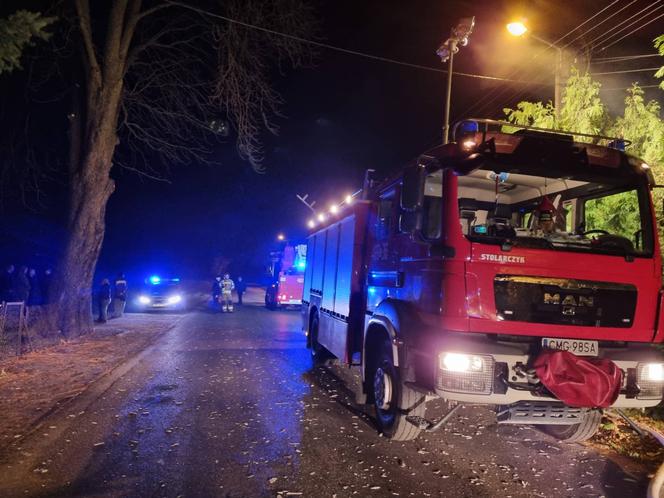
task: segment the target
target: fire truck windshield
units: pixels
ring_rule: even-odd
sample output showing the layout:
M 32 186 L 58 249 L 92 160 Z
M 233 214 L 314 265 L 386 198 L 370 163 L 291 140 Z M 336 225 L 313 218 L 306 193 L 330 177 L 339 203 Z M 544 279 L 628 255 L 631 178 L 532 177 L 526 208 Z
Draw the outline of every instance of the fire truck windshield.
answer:
M 636 178 L 630 186 L 622 177 L 620 183 L 604 178 L 594 182 L 587 174 L 582 177 L 568 176 L 562 177 L 542 176 L 522 170 L 507 172 L 480 169 L 458 179 L 458 189 L 460 220 L 464 235 L 474 242 L 556 250 L 566 250 L 630 256 L 652 256 L 654 243 L 648 188 Z

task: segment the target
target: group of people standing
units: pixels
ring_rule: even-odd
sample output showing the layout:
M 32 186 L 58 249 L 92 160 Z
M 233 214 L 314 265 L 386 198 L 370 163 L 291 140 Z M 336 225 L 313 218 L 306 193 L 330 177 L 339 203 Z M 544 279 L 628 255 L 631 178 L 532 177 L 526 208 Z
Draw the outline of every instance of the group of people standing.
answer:
M 235 289 L 238 297 L 238 305 L 243 305 L 243 295 L 246 290 L 246 284 L 241 276 L 238 277 L 237 285 L 231 278 L 229 274 L 225 273 L 223 277 L 219 276 L 215 277 L 212 287 L 212 294 L 213 304 L 221 306 L 221 312 L 234 312 L 232 293 Z
M 118 318 L 122 316 L 126 305 L 128 285 L 124 273 L 119 273 L 114 281 L 112 287 L 109 278 L 102 279 L 97 295 L 97 299 L 99 311 L 99 315 L 97 321 L 99 323 L 106 323 L 109 318 L 108 313 L 109 307 L 112 302 L 112 313 L 111 318 Z
M 13 264 L 9 264 L 5 269 L 0 277 L 0 302 L 23 302 L 28 306 L 35 306 L 44 305 L 50 303 L 51 299 L 52 269 L 47 267 L 43 272 L 38 272 L 36 269 L 25 266 L 21 266 L 17 268 Z

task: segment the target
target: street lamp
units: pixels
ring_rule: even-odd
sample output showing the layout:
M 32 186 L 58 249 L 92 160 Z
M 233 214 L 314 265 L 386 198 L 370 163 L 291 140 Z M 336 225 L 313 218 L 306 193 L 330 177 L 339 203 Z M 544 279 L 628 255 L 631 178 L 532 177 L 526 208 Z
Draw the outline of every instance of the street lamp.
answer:
M 556 122 L 559 122 L 560 117 L 561 97 L 561 82 L 562 60 L 562 48 L 554 44 L 531 33 L 529 33 L 529 37 L 554 49 L 557 51 L 555 68 L 554 73 L 555 77 L 554 102 L 554 109 Z M 528 31 L 527 26 L 521 21 L 515 21 L 506 25 L 508 32 L 512 35 L 518 37 L 524 36 Z
M 442 43 L 435 53 L 441 58 L 441 62 L 448 62 L 448 72 L 446 94 L 444 117 L 443 140 L 443 144 L 449 143 L 449 124 L 453 63 L 454 54 L 458 52 L 460 46 L 463 47 L 467 45 L 475 23 L 475 17 L 462 18 L 456 27 L 452 28 L 449 38 Z
M 285 235 L 281 233 L 277 235 L 277 239 L 280 241 L 284 241 L 285 239 Z

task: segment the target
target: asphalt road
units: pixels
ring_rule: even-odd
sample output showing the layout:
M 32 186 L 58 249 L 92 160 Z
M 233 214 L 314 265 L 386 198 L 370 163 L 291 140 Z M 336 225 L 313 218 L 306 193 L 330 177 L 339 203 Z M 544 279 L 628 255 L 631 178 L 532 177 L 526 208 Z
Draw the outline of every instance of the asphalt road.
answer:
M 48 419 L 43 429 L 12 447 L 0 463 L 0 496 L 244 497 L 267 496 L 343 497 L 430 496 L 504 496 L 644 496 L 646 481 L 627 474 L 621 467 L 584 446 L 559 444 L 532 428 L 495 425 L 491 411 L 465 406 L 445 429 L 406 443 L 395 443 L 378 436 L 366 411 L 355 406 L 341 379 L 348 375 L 341 367 L 312 368 L 296 311 L 268 311 L 258 305 L 241 307 L 233 314 L 215 314 L 204 311 L 191 312 L 118 378 L 99 383 L 85 396 Z M 435 418 L 444 408 L 440 403 L 426 414 Z

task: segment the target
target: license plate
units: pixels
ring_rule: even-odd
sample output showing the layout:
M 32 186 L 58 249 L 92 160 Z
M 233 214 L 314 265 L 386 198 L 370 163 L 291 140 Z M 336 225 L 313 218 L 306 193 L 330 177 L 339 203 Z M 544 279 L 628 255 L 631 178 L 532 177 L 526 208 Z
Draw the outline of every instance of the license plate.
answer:
M 542 338 L 542 348 L 568 351 L 578 356 L 598 356 L 598 341 L 554 338 Z

